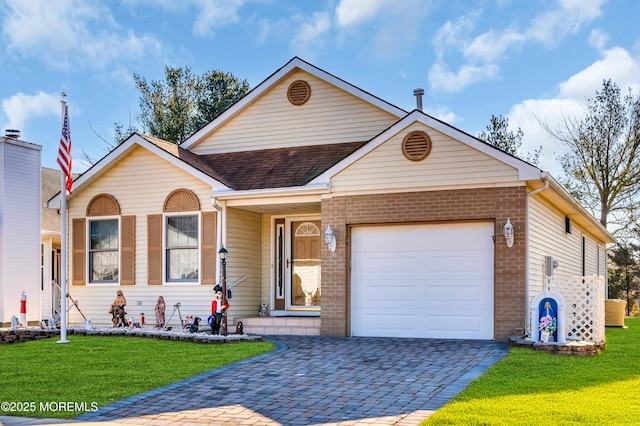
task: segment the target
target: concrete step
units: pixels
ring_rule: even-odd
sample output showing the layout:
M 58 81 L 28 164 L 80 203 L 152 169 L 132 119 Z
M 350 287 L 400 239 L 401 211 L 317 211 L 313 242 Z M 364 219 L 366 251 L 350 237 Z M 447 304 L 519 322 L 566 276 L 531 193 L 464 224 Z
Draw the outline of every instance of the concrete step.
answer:
M 310 336 L 315 335 L 320 335 L 320 330 L 321 318 L 317 317 L 281 317 L 267 316 L 265 317 L 255 317 L 235 318 L 233 328 L 241 320 L 243 323 L 244 332 L 248 334 L 269 335 L 306 335 Z

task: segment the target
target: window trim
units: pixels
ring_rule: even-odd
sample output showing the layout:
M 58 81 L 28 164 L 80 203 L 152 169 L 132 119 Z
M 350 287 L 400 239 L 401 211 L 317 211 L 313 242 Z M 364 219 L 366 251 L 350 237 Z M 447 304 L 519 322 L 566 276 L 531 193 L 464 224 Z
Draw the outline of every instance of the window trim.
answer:
M 201 264 L 202 260 L 202 238 L 201 234 L 202 230 L 202 218 L 201 211 L 180 211 L 176 212 L 166 212 L 162 214 L 162 285 L 175 285 L 179 286 L 190 285 L 200 285 L 202 278 Z M 198 256 L 197 262 L 198 270 L 198 277 L 194 280 L 169 280 L 168 275 L 167 246 L 167 219 L 170 217 L 185 217 L 188 216 L 197 216 L 197 244 L 196 248 Z
M 122 228 L 121 224 L 120 215 L 116 215 L 112 216 L 86 216 L 86 240 L 85 244 L 86 250 L 85 256 L 86 258 L 86 284 L 94 286 L 120 286 L 121 255 L 121 232 Z M 104 221 L 107 220 L 117 220 L 118 230 L 118 246 L 117 250 L 118 268 L 118 279 L 106 281 L 107 280 L 94 281 L 92 277 L 91 268 L 92 264 L 91 259 L 92 250 L 91 249 L 91 223 L 95 221 Z

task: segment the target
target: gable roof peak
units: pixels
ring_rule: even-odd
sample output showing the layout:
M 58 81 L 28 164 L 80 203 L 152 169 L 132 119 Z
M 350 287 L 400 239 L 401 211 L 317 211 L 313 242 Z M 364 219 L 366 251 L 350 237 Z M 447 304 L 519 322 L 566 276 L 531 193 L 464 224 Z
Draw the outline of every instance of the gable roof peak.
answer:
M 207 135 L 225 123 L 271 88 L 280 83 L 280 81 L 288 76 L 290 72 L 297 68 L 310 74 L 319 79 L 324 81 L 373 105 L 399 118 L 404 117 L 407 113 L 407 111 L 369 93 L 304 60 L 297 56 L 295 56 L 251 90 L 245 96 L 230 107 L 217 117 L 184 141 L 180 145 L 183 149 L 188 149 L 198 144 Z

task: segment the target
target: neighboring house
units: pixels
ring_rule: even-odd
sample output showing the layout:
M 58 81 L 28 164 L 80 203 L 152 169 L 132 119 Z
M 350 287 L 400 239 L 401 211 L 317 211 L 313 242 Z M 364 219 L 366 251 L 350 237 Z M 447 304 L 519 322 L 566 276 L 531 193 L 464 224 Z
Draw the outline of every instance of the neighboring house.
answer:
M 8 131 L 0 140 L 0 323 L 6 326 L 10 324 L 12 315 L 20 318 L 22 292 L 27 296 L 26 319 L 29 324 L 38 324 L 41 318 L 40 307 L 41 278 L 40 269 L 41 249 L 40 245 L 41 201 L 41 146 L 20 140 L 19 131 Z
M 227 282 L 233 284 L 229 323 L 257 316 L 261 304 L 268 304 L 269 321 L 281 319 L 283 328 L 269 333 L 291 333 L 290 327 L 310 316 L 319 326 L 318 333 L 328 336 L 390 336 L 504 340 L 518 329 L 528 327 L 530 301 L 545 287 L 544 256 L 553 256 L 558 262 L 557 277 L 606 276 L 605 246 L 615 239 L 547 173 L 418 110 L 406 112 L 296 57 L 180 146 L 135 133 L 76 180 L 69 201 L 70 289 L 94 324 L 110 322 L 107 310 L 119 288 L 125 292 L 128 314 L 138 318 L 143 311 L 151 323 L 157 296 L 165 296 L 168 318 L 177 302 L 183 315 L 209 316 L 214 284 L 220 283 L 219 248 L 228 249 Z M 509 248 L 502 233 L 507 221 L 514 226 L 514 244 Z M 71 323 L 83 321 L 77 312 L 70 312 Z M 49 204 L 59 206 L 59 194 Z
M 42 175 L 42 237 L 41 258 L 42 280 L 41 287 L 42 291 L 40 301 L 41 305 L 42 319 L 58 318 L 61 310 L 60 289 L 61 225 L 60 215 L 58 210 L 43 207 L 49 199 L 59 193 L 61 188 L 61 170 L 42 167 L 41 171 Z

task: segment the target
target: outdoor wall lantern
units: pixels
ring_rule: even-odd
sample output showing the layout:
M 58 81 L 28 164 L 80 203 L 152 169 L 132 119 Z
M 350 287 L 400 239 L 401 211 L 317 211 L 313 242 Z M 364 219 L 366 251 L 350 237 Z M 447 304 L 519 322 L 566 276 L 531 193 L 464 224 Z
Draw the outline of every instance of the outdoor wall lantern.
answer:
M 507 222 L 504 226 L 503 230 L 503 234 L 505 238 L 506 244 L 509 248 L 513 247 L 514 241 L 514 231 L 513 226 L 510 221 L 510 218 L 508 218 Z
M 222 291 L 222 300 L 221 302 L 223 306 L 226 304 L 228 295 L 227 294 L 227 263 L 226 263 L 228 251 L 222 246 L 218 253 L 221 260 L 221 269 Z M 222 314 L 220 334 L 225 336 L 228 334 L 227 327 L 227 315 L 226 310 L 222 310 Z
M 336 248 L 336 238 L 330 226 L 328 225 L 325 231 L 325 241 L 329 250 L 332 252 L 334 252 Z

